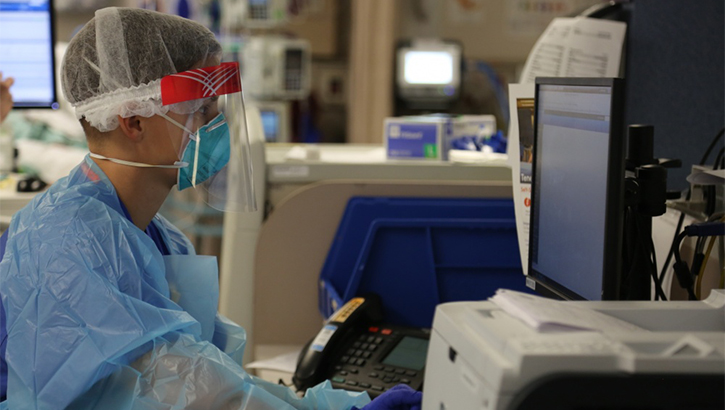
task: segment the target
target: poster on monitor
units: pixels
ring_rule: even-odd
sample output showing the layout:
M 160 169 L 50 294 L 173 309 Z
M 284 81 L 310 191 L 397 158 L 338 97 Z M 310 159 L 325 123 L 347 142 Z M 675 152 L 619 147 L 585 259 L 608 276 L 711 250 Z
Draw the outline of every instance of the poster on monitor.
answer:
M 509 108 L 511 115 L 508 137 L 508 156 L 512 172 L 512 181 L 514 205 L 517 231 L 521 261 L 524 274 L 528 274 L 528 253 L 529 231 L 531 204 L 531 183 L 533 154 L 534 130 L 535 84 L 509 84 Z

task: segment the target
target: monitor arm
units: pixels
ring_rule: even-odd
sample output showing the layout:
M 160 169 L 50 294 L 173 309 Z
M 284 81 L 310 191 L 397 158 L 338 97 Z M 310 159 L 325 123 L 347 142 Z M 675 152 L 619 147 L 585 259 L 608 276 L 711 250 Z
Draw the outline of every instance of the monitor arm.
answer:
M 622 280 L 620 294 L 626 300 L 650 300 L 650 276 L 654 279 L 657 298 L 665 298 L 653 259 L 652 230 L 652 217 L 664 214 L 666 210 L 666 201 L 670 196 L 666 190 L 667 168 L 680 166 L 680 160 L 659 159 L 653 158 L 653 147 L 654 127 L 650 125 L 631 125 L 628 129 L 628 153 L 626 161 L 625 201 L 624 246 L 623 253 Z

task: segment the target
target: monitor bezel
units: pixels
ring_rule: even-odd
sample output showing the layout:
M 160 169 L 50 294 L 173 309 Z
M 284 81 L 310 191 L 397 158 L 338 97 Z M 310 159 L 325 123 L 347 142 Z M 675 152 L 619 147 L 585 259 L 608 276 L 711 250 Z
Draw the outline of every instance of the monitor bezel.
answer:
M 540 144 L 539 125 L 539 95 L 540 85 L 612 87 L 612 94 L 610 110 L 609 157 L 607 163 L 607 191 L 606 195 L 604 251 L 601 300 L 618 300 L 620 296 L 620 285 L 622 278 L 622 262 L 623 228 L 625 208 L 624 201 L 626 138 L 624 123 L 624 80 L 620 78 L 592 78 L 538 77 L 535 84 L 534 151 L 532 169 L 531 212 L 532 218 L 529 231 L 529 244 L 532 244 L 534 235 L 538 232 L 538 225 L 533 219 L 538 201 L 537 182 L 541 152 L 537 149 Z M 535 268 L 532 262 L 533 246 L 529 246 L 528 265 L 528 276 L 536 282 L 536 291 L 546 295 L 571 300 L 584 300 L 585 298 L 572 290 L 553 280 Z
M 49 13 L 50 17 L 50 38 L 51 42 L 50 47 L 50 53 L 52 68 L 51 78 L 52 84 L 52 101 L 48 102 L 40 102 L 36 103 L 28 102 L 13 101 L 13 109 L 18 109 L 22 110 L 27 109 L 53 109 L 55 110 L 60 108 L 57 90 L 58 86 L 56 74 L 57 74 L 57 65 L 55 53 L 56 37 L 56 18 L 55 13 L 54 0 L 48 0 Z

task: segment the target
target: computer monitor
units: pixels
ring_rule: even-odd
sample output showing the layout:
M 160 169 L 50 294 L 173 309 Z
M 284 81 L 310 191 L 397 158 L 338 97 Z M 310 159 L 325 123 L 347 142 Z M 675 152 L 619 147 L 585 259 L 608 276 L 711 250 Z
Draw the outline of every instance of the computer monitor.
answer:
M 53 0 L 0 0 L 0 60 L 0 70 L 4 77 L 13 77 L 15 81 L 11 90 L 15 108 L 59 108 L 56 92 L 55 81 L 54 30 Z
M 459 97 L 461 78 L 461 56 L 462 52 L 460 44 L 433 40 L 418 40 L 398 48 L 397 53 L 396 85 L 398 96 L 405 101 L 421 103 L 440 103 L 454 100 Z
M 276 102 L 266 101 L 256 103 L 260 112 L 265 138 L 265 142 L 291 142 L 290 131 L 289 103 L 283 102 Z
M 535 281 L 535 291 L 565 299 L 618 300 L 621 271 L 624 200 L 625 138 L 623 122 L 623 83 L 622 79 L 560 78 L 537 78 L 531 218 L 530 222 L 529 277 Z

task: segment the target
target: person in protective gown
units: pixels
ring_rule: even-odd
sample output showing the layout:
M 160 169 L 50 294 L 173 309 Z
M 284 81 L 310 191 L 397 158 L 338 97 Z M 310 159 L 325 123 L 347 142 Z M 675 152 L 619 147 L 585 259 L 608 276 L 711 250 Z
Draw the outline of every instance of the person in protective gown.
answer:
M 243 329 L 217 314 L 218 289 L 216 259 L 196 254 L 188 239 L 157 212 L 172 188 L 198 190 L 212 207 L 243 212 L 254 208 L 245 117 L 238 63 L 221 63 L 221 47 L 211 32 L 202 25 L 182 18 L 139 9 L 101 8 L 70 42 L 61 67 L 62 94 L 74 107 L 86 133 L 90 153 L 71 173 L 37 196 L 13 217 L 9 228 L 0 239 L 0 376 L 1 409 L 352 409 L 419 409 L 421 396 L 408 387 L 395 387 L 371 402 L 368 395 L 332 389 L 328 381 L 313 388 L 300 398 L 287 387 L 268 383 L 246 373 L 240 365 L 246 337 Z

